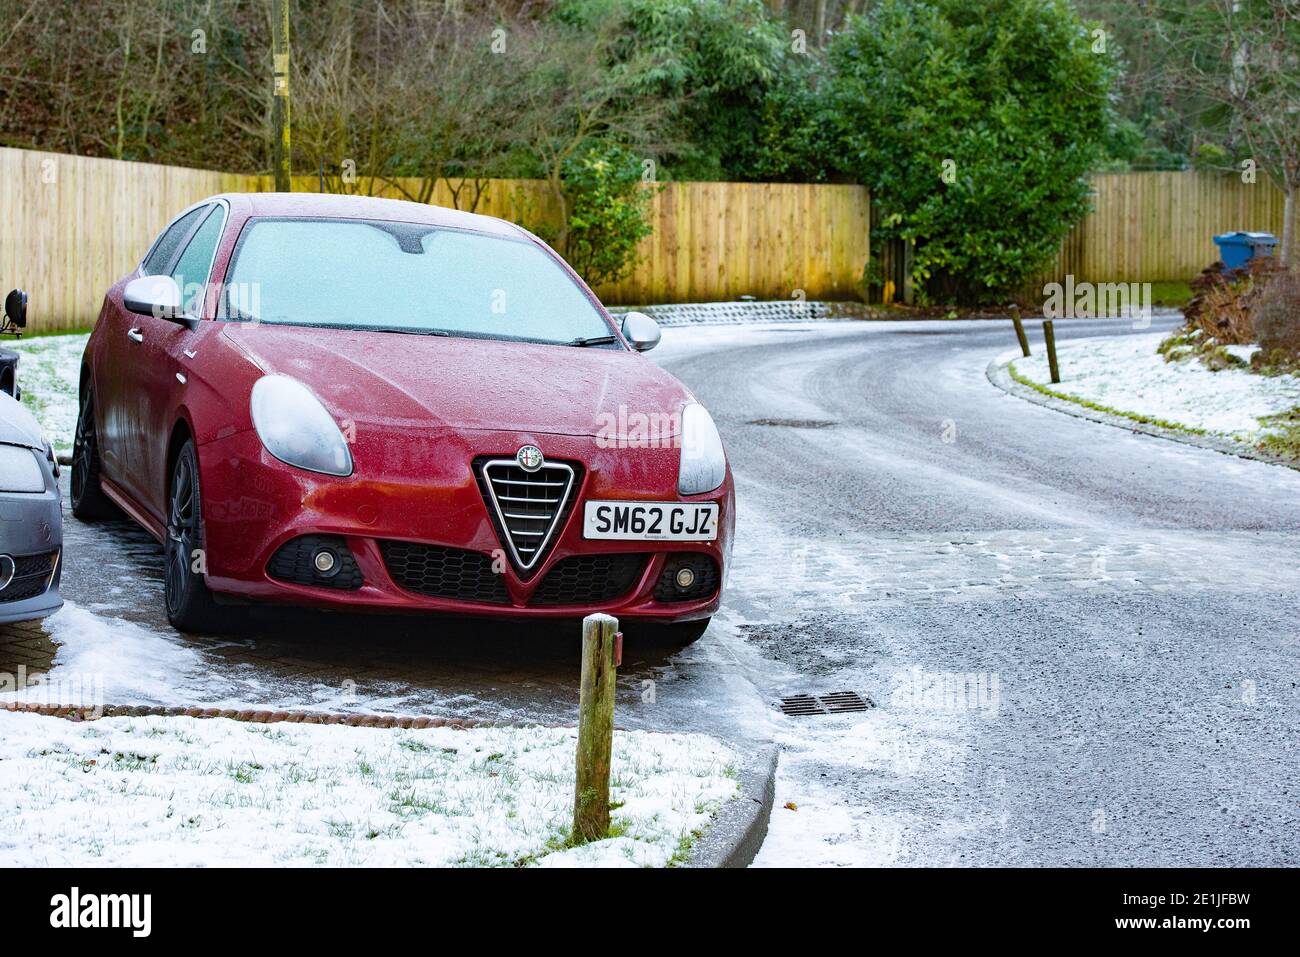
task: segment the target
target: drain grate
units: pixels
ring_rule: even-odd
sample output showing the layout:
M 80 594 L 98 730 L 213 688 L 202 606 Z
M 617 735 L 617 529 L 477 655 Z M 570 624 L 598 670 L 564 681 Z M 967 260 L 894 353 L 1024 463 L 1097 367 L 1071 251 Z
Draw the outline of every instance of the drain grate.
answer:
M 782 698 L 780 704 L 781 712 L 791 716 L 802 716 L 823 715 L 866 711 L 875 706 L 873 702 L 855 692 L 836 692 L 818 697 L 808 694 L 798 694 Z
M 829 713 L 862 712 L 873 706 L 871 702 L 855 692 L 837 692 L 821 697 L 820 701 Z
M 797 716 L 814 715 L 826 713 L 817 699 L 813 695 L 801 694 L 782 698 L 780 707 L 785 714 Z

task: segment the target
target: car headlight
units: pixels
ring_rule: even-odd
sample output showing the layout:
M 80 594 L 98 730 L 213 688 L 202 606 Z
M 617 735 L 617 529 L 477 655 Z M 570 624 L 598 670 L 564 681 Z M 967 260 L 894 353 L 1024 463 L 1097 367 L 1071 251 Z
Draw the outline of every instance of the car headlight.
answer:
M 337 424 L 316 396 L 302 383 L 290 377 L 279 375 L 267 375 L 257 381 L 252 389 L 250 406 L 253 423 L 259 437 L 267 451 L 276 458 L 290 465 L 307 470 L 337 476 L 349 476 L 352 472 L 353 464 L 349 448 Z
M 36 455 L 31 449 L 14 445 L 0 445 L 0 492 L 38 493 L 46 491 L 45 479 Z
M 726 478 L 726 461 L 721 438 L 708 411 L 699 403 L 688 403 L 682 411 L 682 439 L 678 488 L 680 494 L 687 495 L 707 493 L 719 487 Z

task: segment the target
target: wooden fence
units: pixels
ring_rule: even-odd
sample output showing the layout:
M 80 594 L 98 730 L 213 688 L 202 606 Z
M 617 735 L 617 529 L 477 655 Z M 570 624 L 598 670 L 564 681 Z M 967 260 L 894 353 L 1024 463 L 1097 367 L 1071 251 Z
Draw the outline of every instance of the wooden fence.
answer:
M 250 177 L 207 171 L 5 148 L 0 148 L 0 296 L 16 285 L 30 293 L 29 324 L 33 330 L 86 327 L 95 322 L 105 290 L 137 264 L 155 236 L 174 215 L 188 205 L 214 193 L 249 188 Z
M 1255 183 L 1243 183 L 1239 176 L 1197 172 L 1144 172 L 1094 175 L 1094 211 L 1067 236 L 1056 264 L 1047 280 L 1062 280 L 1071 273 L 1079 282 L 1189 280 L 1219 256 L 1212 236 L 1234 230 L 1267 231 L 1282 236 L 1284 196 L 1261 171 Z
M 670 183 L 656 189 L 651 208 L 652 233 L 641 245 L 638 265 L 626 279 L 596 290 L 610 304 L 724 300 L 746 295 L 767 298 L 845 299 L 855 297 L 869 253 L 868 196 L 863 187 L 835 185 L 692 183 Z M 30 293 L 30 323 L 33 329 L 79 328 L 94 323 L 105 290 L 137 263 L 158 231 L 182 208 L 207 196 L 224 191 L 263 191 L 272 188 L 268 178 L 0 148 L 0 293 L 19 285 Z M 554 213 L 544 182 L 520 180 L 490 180 L 474 205 L 472 183 L 453 196 L 454 183 L 436 182 L 428 201 L 526 223 L 544 221 Z M 373 192 L 396 198 L 421 195 L 420 180 L 404 180 Z M 315 175 L 294 177 L 294 190 L 317 191 Z
M 651 209 L 652 234 L 642 242 L 638 266 L 624 279 L 596 290 L 610 304 L 727 300 L 749 295 L 761 298 L 845 299 L 857 295 L 869 254 L 870 206 L 865 188 L 848 185 L 689 183 L 657 186 Z M 31 295 L 30 318 L 33 329 L 78 328 L 94 322 L 105 290 L 133 267 L 162 226 L 183 207 L 216 192 L 269 190 L 270 178 L 0 148 L 0 293 L 22 285 Z M 1041 280 L 1141 281 L 1190 278 L 1216 257 L 1212 235 L 1237 228 L 1281 232 L 1283 198 L 1265 178 L 1246 185 L 1237 177 L 1198 173 L 1133 173 L 1096 176 L 1095 210 L 1066 238 L 1058 262 Z M 521 180 L 490 180 L 474 204 L 472 183 L 454 194 L 455 183 L 436 182 L 428 201 L 531 224 L 554 215 L 544 183 Z M 422 195 L 420 180 L 404 180 L 375 192 L 387 196 Z M 295 177 L 295 190 L 316 191 L 317 176 Z

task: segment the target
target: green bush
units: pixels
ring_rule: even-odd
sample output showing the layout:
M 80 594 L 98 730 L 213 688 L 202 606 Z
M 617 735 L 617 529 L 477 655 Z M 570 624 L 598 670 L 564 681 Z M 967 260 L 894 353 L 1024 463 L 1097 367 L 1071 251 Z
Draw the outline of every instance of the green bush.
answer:
M 536 231 L 550 242 L 559 242 L 561 254 L 590 285 L 596 286 L 622 278 L 635 266 L 637 244 L 652 231 L 647 216 L 653 188 L 642 183 L 642 166 L 638 157 L 623 147 L 607 141 L 597 141 L 563 163 L 563 190 L 568 212 L 567 230 L 541 229 Z
M 871 189 L 885 216 L 878 237 L 915 240 L 915 278 L 937 298 L 965 302 L 992 302 L 1023 284 L 1056 254 L 1062 239 L 1090 208 L 1087 175 L 1102 156 L 1110 118 L 1108 95 L 1115 67 L 1108 54 L 1092 52 L 1092 35 L 1065 0 L 883 0 L 837 35 L 831 49 L 835 109 L 842 127 L 843 164 Z

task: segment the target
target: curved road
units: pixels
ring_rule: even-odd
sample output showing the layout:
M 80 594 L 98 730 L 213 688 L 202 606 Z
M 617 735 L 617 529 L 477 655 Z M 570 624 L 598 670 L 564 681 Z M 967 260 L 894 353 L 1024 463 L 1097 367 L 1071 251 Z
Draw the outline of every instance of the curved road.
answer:
M 782 747 L 777 806 L 759 864 L 1300 864 L 1300 787 L 1295 776 L 1300 739 L 1300 472 L 1191 447 L 1068 416 L 1000 392 L 984 375 L 991 358 L 1015 346 L 1005 322 L 835 323 L 667 329 L 654 358 L 679 375 L 713 411 L 726 441 L 738 483 L 738 535 L 726 608 L 700 642 L 679 655 L 629 644 L 620 678 L 619 721 L 627 726 L 708 730 L 746 747 L 771 738 Z M 162 611 L 160 550 L 123 522 L 86 526 L 68 516 L 64 590 L 70 606 L 37 629 L 0 635 L 0 655 L 34 669 L 105 674 L 110 701 L 295 706 L 453 714 L 507 721 L 572 721 L 576 708 L 575 638 L 430 620 L 271 615 L 252 634 L 215 640 L 185 638 L 167 628 Z M 875 706 L 861 713 L 789 718 L 774 706 L 785 695 L 856 691 Z M 1125 334 L 1126 322 L 1058 322 L 1058 337 Z
M 714 646 L 770 700 L 791 694 L 858 691 L 878 706 L 865 714 L 772 719 L 769 727 L 783 746 L 778 805 L 760 863 L 1043 864 L 1295 864 L 1300 862 L 1300 795 L 1295 776 L 1300 729 L 1296 682 L 1300 674 L 1300 472 L 1190 447 L 1061 414 L 1003 393 L 984 376 L 989 359 L 1016 346 L 1008 324 L 942 322 L 695 331 L 666 347 L 661 360 L 689 384 L 719 419 L 737 477 L 741 507 L 732 603 Z M 1058 322 L 1059 338 L 1130 332 L 1124 321 Z

